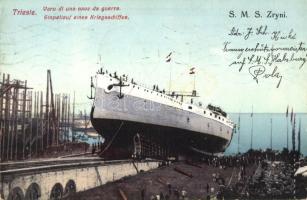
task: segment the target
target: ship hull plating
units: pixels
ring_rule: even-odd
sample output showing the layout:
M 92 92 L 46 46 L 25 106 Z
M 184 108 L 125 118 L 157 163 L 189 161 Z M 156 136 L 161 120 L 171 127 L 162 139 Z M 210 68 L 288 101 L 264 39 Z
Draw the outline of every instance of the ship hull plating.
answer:
M 124 150 L 127 155 L 132 155 L 134 148 L 134 138 L 137 133 L 143 138 L 162 148 L 168 156 L 184 155 L 194 153 L 200 153 L 212 155 L 223 152 L 228 144 L 229 141 L 225 139 L 207 134 L 194 132 L 176 128 L 135 122 L 122 120 L 108 119 L 93 119 L 92 121 L 93 125 L 99 134 L 100 133 L 105 139 L 105 146 L 111 145 L 111 147 L 119 150 Z
M 182 109 L 151 100 L 150 98 L 141 98 L 134 95 L 135 90 L 140 89 L 138 87 L 128 88 L 122 91 L 122 96 L 116 88 L 111 90 L 97 87 L 95 93 L 95 99 L 91 114 L 91 118 L 92 124 L 96 131 L 105 138 L 105 146 L 111 146 L 112 148 L 119 149 L 129 155 L 133 154 L 134 148 L 134 138 L 137 134 L 156 145 L 163 148 L 166 154 L 175 155 L 183 155 L 189 153 L 194 152 L 212 155 L 223 153 L 231 141 L 232 135 L 232 127 L 227 125 L 221 120 L 214 119 L 212 115 L 206 117 L 188 110 Z M 166 101 L 170 98 L 159 93 L 156 94 L 150 91 L 142 90 L 153 95 L 164 97 Z

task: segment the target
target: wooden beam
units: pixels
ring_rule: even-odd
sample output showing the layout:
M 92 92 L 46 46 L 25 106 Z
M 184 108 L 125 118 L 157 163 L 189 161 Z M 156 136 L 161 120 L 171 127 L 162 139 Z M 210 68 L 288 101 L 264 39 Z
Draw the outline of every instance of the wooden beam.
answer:
M 120 195 L 122 199 L 123 200 L 128 200 L 128 199 L 123 190 L 119 188 L 118 190 Z
M 177 167 L 175 167 L 174 170 L 182 174 L 191 178 L 193 177 L 193 175 L 184 171 L 181 169 Z

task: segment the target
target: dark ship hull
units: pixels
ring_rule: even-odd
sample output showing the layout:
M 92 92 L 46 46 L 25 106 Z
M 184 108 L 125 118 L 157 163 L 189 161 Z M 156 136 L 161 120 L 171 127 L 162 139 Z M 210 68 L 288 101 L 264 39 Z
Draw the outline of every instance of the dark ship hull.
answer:
M 103 133 L 101 134 L 105 139 L 104 147 L 109 149 L 110 157 L 130 157 L 135 153 L 136 135 L 138 134 L 142 141 L 140 145 L 141 146 L 140 157 L 176 157 L 180 155 L 187 156 L 185 155 L 197 154 L 216 155 L 224 151 L 229 142 L 228 140 L 207 134 L 194 132 L 176 128 L 135 122 L 129 121 L 109 119 L 92 119 L 92 123 L 98 133 Z
M 209 155 L 215 155 L 222 154 L 229 144 L 232 138 L 233 124 L 231 120 L 227 118 L 227 114 L 216 109 L 205 108 L 188 103 L 184 103 L 175 96 L 167 95 L 161 91 L 149 89 L 136 84 L 122 81 L 122 79 L 114 78 L 107 74 L 98 74 L 96 78 L 95 95 L 94 101 L 91 113 L 91 123 L 96 130 L 105 140 L 103 152 L 105 156 L 109 151 L 110 157 L 166 157 L 199 153 Z

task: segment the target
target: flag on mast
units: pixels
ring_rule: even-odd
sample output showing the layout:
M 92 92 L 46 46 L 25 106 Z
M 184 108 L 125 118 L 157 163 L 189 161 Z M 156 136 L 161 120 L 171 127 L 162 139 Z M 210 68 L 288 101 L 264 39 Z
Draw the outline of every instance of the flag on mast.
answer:
M 195 67 L 191 67 L 193 68 L 190 68 L 190 70 L 189 74 L 195 74 Z
M 166 57 L 166 62 L 170 62 L 171 61 L 171 57 L 172 53 L 171 51 Z
M 168 58 L 172 55 L 172 52 L 171 52 L 165 57 Z

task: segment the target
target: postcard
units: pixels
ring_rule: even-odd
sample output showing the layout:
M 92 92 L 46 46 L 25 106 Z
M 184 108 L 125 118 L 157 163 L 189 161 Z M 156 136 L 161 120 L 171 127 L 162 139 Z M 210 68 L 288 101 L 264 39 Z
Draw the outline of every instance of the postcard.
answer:
M 307 27 L 307 0 L 266 0 L 255 1 L 233 0 L 149 1 L 131 0 L 0 0 L 0 170 L 1 176 L 0 199 L 196 199 L 217 199 L 302 198 L 307 196 L 306 183 L 307 126 Z

